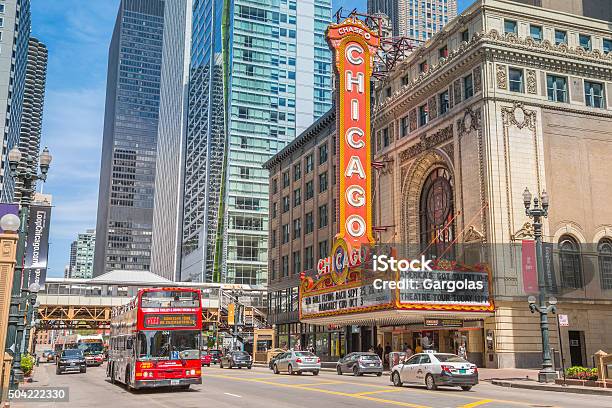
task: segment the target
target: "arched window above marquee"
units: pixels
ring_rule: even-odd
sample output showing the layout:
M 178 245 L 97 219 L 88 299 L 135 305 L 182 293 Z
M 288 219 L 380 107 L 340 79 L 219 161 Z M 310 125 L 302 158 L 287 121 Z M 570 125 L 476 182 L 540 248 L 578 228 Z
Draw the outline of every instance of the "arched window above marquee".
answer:
M 443 167 L 438 167 L 429 173 L 421 190 L 420 205 L 420 241 L 421 247 L 427 257 L 436 257 L 451 258 L 455 254 L 450 247 L 455 238 L 454 213 L 454 202 L 453 181 L 449 170 Z

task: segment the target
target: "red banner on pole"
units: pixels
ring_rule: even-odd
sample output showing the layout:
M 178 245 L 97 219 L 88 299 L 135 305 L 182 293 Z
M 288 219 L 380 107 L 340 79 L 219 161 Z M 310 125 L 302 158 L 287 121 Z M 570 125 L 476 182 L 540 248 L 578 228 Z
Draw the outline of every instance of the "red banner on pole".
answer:
M 531 240 L 522 240 L 522 267 L 523 289 L 526 294 L 533 294 L 538 292 L 537 262 L 536 258 L 535 241 Z

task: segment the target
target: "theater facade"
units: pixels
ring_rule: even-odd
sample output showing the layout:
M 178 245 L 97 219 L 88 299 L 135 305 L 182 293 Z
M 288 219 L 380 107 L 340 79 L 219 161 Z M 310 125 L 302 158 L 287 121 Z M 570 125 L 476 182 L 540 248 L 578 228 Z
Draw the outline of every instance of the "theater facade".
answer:
M 529 312 L 527 297 L 538 290 L 534 272 L 533 227 L 525 212 L 522 194 L 526 187 L 535 194 L 546 191 L 550 198 L 550 211 L 544 222 L 546 296 L 558 299 L 558 313 L 567 315 L 570 323 L 557 334 L 556 317 L 551 315 L 551 347 L 565 350 L 565 365 L 592 365 L 592 353 L 612 349 L 612 254 L 612 211 L 606 201 L 612 196 L 611 166 L 606 158 L 612 155 L 612 103 L 605 93 L 612 92 L 612 56 L 608 47 L 612 37 L 608 23 L 501 0 L 483 0 L 474 4 L 429 41 L 409 55 L 382 81 L 374 81 L 373 104 L 367 113 L 368 69 L 359 71 L 376 47 L 375 33 L 369 31 L 371 43 L 362 35 L 368 28 L 353 20 L 330 29 L 330 42 L 336 57 L 338 99 L 333 109 L 265 165 L 271 172 L 269 262 L 269 312 L 280 346 L 299 348 L 313 347 L 323 360 L 334 361 L 342 354 L 378 346 L 398 352 L 407 347 L 453 352 L 465 343 L 470 361 L 491 368 L 537 368 L 541 363 L 540 317 Z M 428 277 L 480 282 L 482 290 L 446 293 L 422 287 L 397 289 L 378 288 L 365 249 L 374 247 L 373 252 L 409 258 L 424 254 L 436 261 Z

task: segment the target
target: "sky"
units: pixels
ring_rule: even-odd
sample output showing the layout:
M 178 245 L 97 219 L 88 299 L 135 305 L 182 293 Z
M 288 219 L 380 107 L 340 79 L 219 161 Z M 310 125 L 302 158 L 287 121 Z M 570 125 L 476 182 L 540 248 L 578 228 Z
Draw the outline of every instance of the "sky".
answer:
M 96 227 L 97 203 L 105 97 L 108 49 L 120 0 L 64 0 L 60 1 L 32 0 L 32 35 L 48 45 L 49 55 L 41 146 L 48 146 L 54 157 L 44 191 L 53 195 L 48 276 L 61 277 L 69 260 L 70 245 L 79 233 Z M 333 0 L 334 12 L 340 7 L 350 10 L 355 9 L 366 12 L 367 0 Z M 470 4 L 472 0 L 459 0 L 459 12 Z

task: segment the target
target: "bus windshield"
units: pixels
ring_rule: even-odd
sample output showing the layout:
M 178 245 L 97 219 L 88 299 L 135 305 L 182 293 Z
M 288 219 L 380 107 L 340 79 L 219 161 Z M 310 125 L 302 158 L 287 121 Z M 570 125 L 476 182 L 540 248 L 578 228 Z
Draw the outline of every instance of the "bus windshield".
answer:
M 161 331 L 147 331 L 138 332 L 138 359 L 172 360 L 185 359 L 199 359 L 200 337 L 199 331 L 195 330 Z
M 199 295 L 197 292 L 189 291 L 150 291 L 142 293 L 141 302 L 142 307 L 147 308 L 196 307 L 200 307 L 199 299 Z

